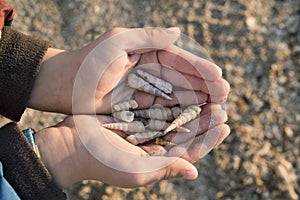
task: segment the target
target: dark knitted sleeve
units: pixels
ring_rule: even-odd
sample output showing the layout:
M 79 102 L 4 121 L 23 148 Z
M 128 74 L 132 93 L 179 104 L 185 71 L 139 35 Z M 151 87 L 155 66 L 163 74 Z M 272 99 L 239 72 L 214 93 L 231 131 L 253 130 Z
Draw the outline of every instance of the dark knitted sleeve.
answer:
M 2 37 L 0 41 L 0 114 L 13 120 L 18 121 L 26 108 L 35 79 L 38 73 L 41 61 L 45 53 L 49 46 L 49 43 L 15 31 L 8 27 L 4 27 L 2 33 Z
M 22 200 L 59 200 L 66 199 L 66 196 L 61 189 L 57 187 L 53 180 L 51 176 L 42 163 L 37 157 L 31 147 L 26 138 L 20 131 L 15 123 L 9 123 L 0 129 L 0 160 L 3 165 L 3 172 L 6 179 L 14 189 L 19 196 L 20 196 Z

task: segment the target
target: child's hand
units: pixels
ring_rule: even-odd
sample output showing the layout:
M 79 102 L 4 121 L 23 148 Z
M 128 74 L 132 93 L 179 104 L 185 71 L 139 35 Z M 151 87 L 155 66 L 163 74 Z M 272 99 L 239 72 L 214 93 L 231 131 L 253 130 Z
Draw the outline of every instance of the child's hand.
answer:
M 172 45 L 180 35 L 179 29 L 132 29 L 116 28 L 109 31 L 90 44 L 80 50 L 67 52 L 55 49 L 49 49 L 46 55 L 40 72 L 35 83 L 29 103 L 29 107 L 41 110 L 70 114 L 87 113 L 110 113 L 112 101 L 117 102 L 123 99 L 129 98 L 133 90 L 124 86 L 127 82 L 120 83 L 125 77 L 127 72 L 137 65 L 149 69 L 157 75 L 171 82 L 174 86 L 173 101 L 168 101 L 140 92 L 136 92 L 133 94 L 141 107 L 148 107 L 155 103 L 166 105 L 181 104 L 201 103 L 206 101 L 211 102 L 220 103 L 224 102 L 229 91 L 229 85 L 225 80 L 221 78 L 221 69 L 216 65 L 207 60 L 203 59 Z

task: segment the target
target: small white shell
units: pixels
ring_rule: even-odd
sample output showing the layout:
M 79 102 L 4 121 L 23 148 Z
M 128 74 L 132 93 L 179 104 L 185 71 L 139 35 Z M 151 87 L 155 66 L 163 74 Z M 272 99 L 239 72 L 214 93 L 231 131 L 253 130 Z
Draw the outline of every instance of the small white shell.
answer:
M 165 125 L 166 127 L 167 122 L 163 120 L 150 119 L 147 121 L 146 128 L 153 130 L 154 131 L 166 130 L 165 129 Z
M 135 110 L 131 111 L 134 112 L 135 116 L 145 118 L 155 119 L 162 120 L 173 120 L 174 118 L 171 109 L 166 107 L 156 107 L 147 109 Z
M 145 127 L 154 131 L 158 131 L 165 130 L 168 126 L 169 128 L 170 123 L 167 122 L 162 120 L 149 119 L 147 122 L 146 126 Z M 190 130 L 186 128 L 182 127 L 179 127 L 175 129 L 177 132 L 186 133 L 190 132 Z
M 139 121 L 134 121 L 132 122 L 120 122 L 112 123 L 102 124 L 102 128 L 103 127 L 110 129 L 119 130 L 130 132 L 135 132 L 135 133 L 139 132 L 143 132 L 145 131 L 145 127 L 143 123 Z
M 164 140 L 160 138 L 156 138 L 155 140 L 155 144 L 163 146 L 175 146 L 176 144 L 172 142 Z
M 201 108 L 200 105 L 190 105 L 172 122 L 168 128 L 166 128 L 165 133 L 167 133 L 191 121 L 196 118 L 199 113 L 201 112 Z
M 134 113 L 130 111 L 121 111 L 117 112 L 113 112 L 112 115 L 115 119 L 117 119 L 127 122 L 132 122 L 134 119 Z
M 158 96 L 164 98 L 168 100 L 172 100 L 172 98 L 168 95 L 162 91 L 155 87 L 151 85 L 151 84 L 144 80 L 140 77 L 133 73 L 132 73 L 128 75 L 128 81 L 127 83 L 129 87 L 152 94 L 156 96 Z
M 119 111 L 127 110 L 132 109 L 136 109 L 138 107 L 138 103 L 134 100 L 129 100 L 127 101 L 121 102 L 117 104 L 113 105 L 113 110 L 114 112 Z
M 160 131 L 155 131 L 151 132 L 148 132 L 138 133 L 131 135 L 130 135 L 127 137 L 126 138 L 127 141 L 134 145 L 135 145 L 139 144 L 144 143 L 158 137 L 160 137 L 164 135 L 165 135 L 165 133 Z
M 150 83 L 162 91 L 168 94 L 172 93 L 172 89 L 173 89 L 172 85 L 168 82 L 157 77 L 147 72 L 140 69 L 137 69 L 136 72 L 138 75 L 142 77 L 142 78 Z
M 185 133 L 189 133 L 190 131 L 190 129 L 186 128 L 181 126 L 181 127 L 176 128 L 175 130 L 176 132 Z

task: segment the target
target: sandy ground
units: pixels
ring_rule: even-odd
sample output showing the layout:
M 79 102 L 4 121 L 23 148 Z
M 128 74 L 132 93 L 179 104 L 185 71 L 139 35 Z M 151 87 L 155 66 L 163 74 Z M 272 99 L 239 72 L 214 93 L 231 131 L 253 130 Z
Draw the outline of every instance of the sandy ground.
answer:
M 92 199 L 115 199 L 147 199 L 151 200 L 168 199 L 201 199 L 205 200 L 222 199 L 252 199 L 300 199 L 300 2 L 296 0 L 244 0 L 207 0 L 189 1 L 179 0 L 157 1 L 121 0 L 93 1 L 74 0 L 54 1 L 46 0 L 42 1 L 32 0 L 10 0 L 17 13 L 13 26 L 23 32 L 53 41 L 53 46 L 66 49 L 76 49 L 91 41 L 112 27 L 161 27 L 176 26 L 180 27 L 183 33 L 194 39 L 207 49 L 213 59 L 223 70 L 224 76 L 230 83 L 232 88 L 228 101 L 224 106 L 228 112 L 231 135 L 221 145 L 195 164 L 199 171 L 199 177 L 194 181 L 186 181 L 177 179 L 168 181 L 164 180 L 155 184 L 135 189 L 122 189 L 94 181 L 84 181 L 70 187 L 66 190 L 71 200 Z M 22 129 L 31 126 L 37 130 L 57 123 L 62 119 L 63 115 L 40 112 L 28 109 L 19 123 Z M 7 123 L 8 119 L 0 118 L 1 125 Z

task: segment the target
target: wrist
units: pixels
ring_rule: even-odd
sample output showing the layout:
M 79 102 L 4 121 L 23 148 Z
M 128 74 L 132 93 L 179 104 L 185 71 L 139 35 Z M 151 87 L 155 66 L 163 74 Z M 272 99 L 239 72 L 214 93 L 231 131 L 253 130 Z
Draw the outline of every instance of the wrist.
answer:
M 42 161 L 50 173 L 53 177 L 57 185 L 59 185 L 62 189 L 78 181 L 82 180 L 81 174 L 82 176 L 83 172 L 77 167 L 80 166 L 80 162 L 75 155 L 76 155 L 76 145 L 68 146 L 65 141 L 72 133 L 71 129 L 67 127 L 50 127 L 37 132 L 35 135 L 35 141 L 37 146 L 38 146 Z

